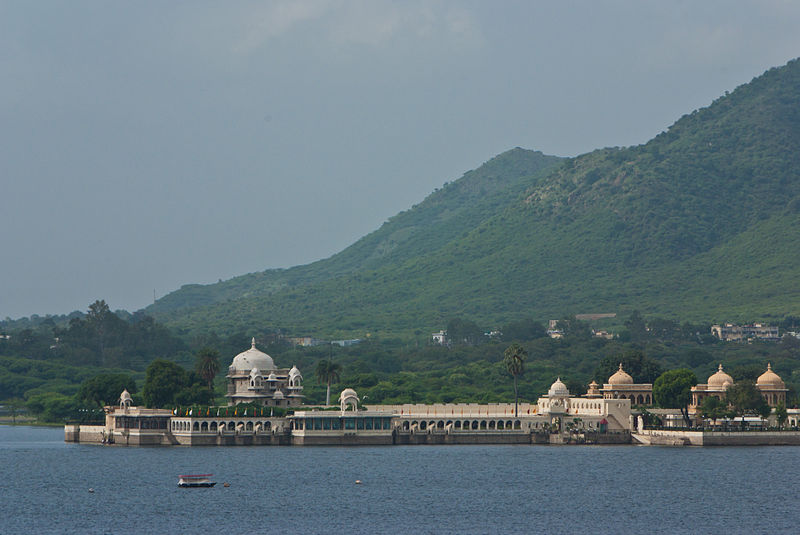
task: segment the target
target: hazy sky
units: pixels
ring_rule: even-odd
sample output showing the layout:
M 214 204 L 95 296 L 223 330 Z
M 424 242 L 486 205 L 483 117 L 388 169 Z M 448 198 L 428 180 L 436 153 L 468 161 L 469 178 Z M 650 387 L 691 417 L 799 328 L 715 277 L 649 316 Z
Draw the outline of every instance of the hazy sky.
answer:
M 566 157 L 605 147 L 644 143 L 680 117 L 767 70 L 800 55 L 800 2 L 743 2 L 568 2 L 365 1 L 183 2 L 35 1 L 0 2 L 0 318 L 85 310 L 94 299 L 105 299 L 111 307 L 135 310 L 185 283 L 206 283 L 272 267 L 288 267 L 330 256 L 379 226 L 388 217 L 415 204 L 433 190 L 505 150 L 519 146 Z

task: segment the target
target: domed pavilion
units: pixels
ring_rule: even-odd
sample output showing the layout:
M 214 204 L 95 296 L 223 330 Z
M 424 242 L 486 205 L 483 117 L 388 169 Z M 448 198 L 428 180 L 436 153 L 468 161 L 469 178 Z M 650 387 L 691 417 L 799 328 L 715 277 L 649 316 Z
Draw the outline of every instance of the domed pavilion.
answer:
M 787 389 L 784 382 L 771 368 L 771 363 L 768 363 L 766 372 L 759 376 L 756 382 L 757 387 L 768 404 L 772 407 L 776 407 L 779 403 L 783 403 L 785 407 Z
M 727 389 L 734 384 L 733 378 L 728 374 L 724 372 L 722 364 L 719 364 L 718 370 L 709 377 L 706 384 L 697 384 L 691 388 L 691 403 L 688 408 L 689 414 L 696 414 L 700 406 L 707 397 L 716 397 L 724 400 Z
M 691 388 L 691 402 L 689 409 L 689 414 L 697 414 L 705 398 L 712 396 L 724 400 L 727 389 L 734 384 L 733 378 L 728 374 L 724 372 L 722 364 L 720 364 L 717 371 L 709 377 L 706 384 L 699 384 Z M 756 380 L 756 386 L 768 404 L 774 408 L 780 403 L 785 403 L 787 389 L 783 380 L 772 369 L 769 362 L 766 371 Z
M 269 355 L 257 349 L 254 337 L 251 343 L 251 348 L 236 355 L 228 369 L 227 379 L 228 385 L 227 397 L 229 406 L 244 403 L 256 402 L 264 406 L 274 406 L 293 407 L 301 405 L 303 396 L 302 376 L 296 366 L 289 369 L 279 369 Z
M 620 363 L 618 371 L 609 377 L 608 382 L 603 385 L 602 393 L 604 399 L 631 399 L 631 405 L 649 405 L 653 403 L 651 383 L 635 383 L 631 375 L 624 371 L 622 363 Z

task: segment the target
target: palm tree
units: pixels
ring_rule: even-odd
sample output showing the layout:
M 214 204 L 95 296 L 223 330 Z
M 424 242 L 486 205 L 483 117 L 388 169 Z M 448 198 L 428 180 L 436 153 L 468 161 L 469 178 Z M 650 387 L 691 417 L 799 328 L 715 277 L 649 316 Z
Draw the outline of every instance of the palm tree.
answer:
M 524 348 L 519 343 L 514 343 L 505 350 L 504 355 L 503 362 L 508 372 L 512 375 L 514 382 L 515 406 L 515 418 L 518 414 L 518 398 L 517 377 L 522 375 L 524 372 L 524 362 L 527 354 Z
M 326 406 L 330 404 L 330 388 L 332 383 L 340 380 L 341 365 L 332 361 L 331 359 L 319 361 L 316 368 L 315 372 L 319 385 L 324 383 L 327 385 L 326 398 Z
M 197 373 L 199 374 L 208 385 L 209 390 L 213 390 L 213 381 L 220 370 L 220 363 L 219 361 L 220 355 L 218 351 L 208 347 L 204 347 L 197 352 L 195 365 Z

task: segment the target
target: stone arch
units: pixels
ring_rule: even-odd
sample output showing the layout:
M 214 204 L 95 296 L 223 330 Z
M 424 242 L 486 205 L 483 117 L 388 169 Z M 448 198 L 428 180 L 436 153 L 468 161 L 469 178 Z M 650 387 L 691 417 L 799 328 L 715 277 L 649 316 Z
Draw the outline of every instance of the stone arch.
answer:
M 445 425 L 445 422 L 442 420 L 441 420 L 437 422 L 436 427 L 439 429 L 444 429 Z
M 478 430 L 479 426 L 479 422 L 477 420 L 473 420 L 471 424 L 471 429 L 474 430 Z
M 252 431 L 253 429 L 253 423 L 252 421 L 248 421 L 246 424 L 245 429 L 248 431 Z
M 496 426 L 497 430 L 505 430 L 504 421 L 501 420 L 497 422 Z
M 403 423 L 402 429 L 406 431 L 409 430 L 409 423 L 406 419 Z
M 486 420 L 481 420 L 479 426 L 480 429 L 482 430 L 486 430 L 487 428 L 487 424 Z
M 507 429 L 511 430 L 513 425 L 511 420 L 507 420 L 509 421 L 506 421 L 506 429 Z
M 200 422 L 195 421 L 193 424 L 193 431 L 198 431 L 200 430 L 199 423 Z
M 461 429 L 461 421 L 457 420 L 454 423 L 454 428 L 457 429 Z
M 216 431 L 217 429 L 217 423 L 214 421 L 210 423 L 209 430 L 212 431 Z
M 208 423 L 204 421 L 201 425 L 201 432 L 208 432 Z
M 514 429 L 518 430 L 521 429 L 521 422 L 520 420 L 516 420 L 514 423 Z
M 490 420 L 488 424 L 488 429 L 492 430 L 496 429 L 496 423 L 494 420 Z

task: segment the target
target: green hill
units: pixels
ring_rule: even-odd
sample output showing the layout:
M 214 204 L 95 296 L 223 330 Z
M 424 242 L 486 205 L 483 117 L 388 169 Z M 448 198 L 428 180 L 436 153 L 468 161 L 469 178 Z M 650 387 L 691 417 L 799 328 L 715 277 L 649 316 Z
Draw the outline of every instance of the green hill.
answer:
M 800 62 L 795 60 L 780 68 L 775 68 L 702 109 L 681 118 L 665 132 L 642 146 L 604 149 L 564 161 L 520 148 L 504 153 L 435 192 L 417 206 L 390 219 L 382 227 L 333 257 L 306 266 L 251 274 L 211 286 L 185 286 L 148 309 L 156 317 L 186 332 L 279 328 L 294 334 L 343 335 L 360 336 L 367 332 L 424 332 L 441 327 L 450 316 L 466 316 L 488 327 L 523 317 L 560 317 L 572 313 L 639 310 L 656 315 L 694 321 L 766 319 L 800 313 L 799 269 L 800 203 Z

